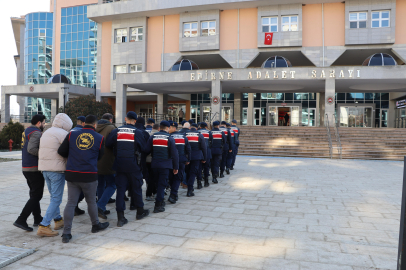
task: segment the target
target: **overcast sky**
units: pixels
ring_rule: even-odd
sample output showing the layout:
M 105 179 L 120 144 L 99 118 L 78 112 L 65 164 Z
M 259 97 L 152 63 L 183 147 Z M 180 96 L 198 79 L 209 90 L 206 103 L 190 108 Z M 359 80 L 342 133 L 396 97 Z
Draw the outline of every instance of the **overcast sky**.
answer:
M 0 46 L 0 57 L 1 61 L 0 68 L 0 85 L 16 85 L 16 67 L 13 56 L 18 54 L 10 20 L 11 17 L 19 17 L 28 13 L 43 11 L 49 12 L 50 0 L 16 0 L 8 1 L 0 0 L 3 4 L 0 9 L 0 27 L 2 34 L 2 39 L 3 41 Z M 14 96 L 11 97 L 11 114 L 19 114 L 19 107 Z

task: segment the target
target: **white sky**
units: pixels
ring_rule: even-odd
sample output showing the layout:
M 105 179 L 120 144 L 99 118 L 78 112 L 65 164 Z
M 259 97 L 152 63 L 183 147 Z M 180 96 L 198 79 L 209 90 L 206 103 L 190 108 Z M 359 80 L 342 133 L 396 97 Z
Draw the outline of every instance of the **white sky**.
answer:
M 13 56 L 17 54 L 17 50 L 10 19 L 10 17 L 19 17 L 28 13 L 43 11 L 49 11 L 50 0 L 14 0 L 6 2 L 2 0 L 3 4 L 0 9 L 0 29 L 3 35 L 0 47 L 0 57 L 1 61 L 0 68 L 0 85 L 16 85 L 17 76 L 16 73 L 16 67 Z M 11 102 L 11 114 L 19 114 L 19 107 L 16 101 L 16 97 L 12 95 Z

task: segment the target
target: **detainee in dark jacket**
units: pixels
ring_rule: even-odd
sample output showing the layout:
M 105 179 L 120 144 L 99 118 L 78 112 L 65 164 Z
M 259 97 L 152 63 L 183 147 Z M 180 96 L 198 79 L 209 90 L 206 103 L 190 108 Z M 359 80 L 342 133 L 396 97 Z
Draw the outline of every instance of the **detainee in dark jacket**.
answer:
M 169 174 L 169 170 L 173 170 L 173 174 L 177 175 L 179 167 L 179 157 L 174 138 L 168 133 L 170 125 L 169 121 L 161 121 L 160 126 L 160 131 L 152 135 L 149 139 L 147 143 L 146 152 L 147 154 L 152 153 L 152 159 L 151 166 L 154 171 L 154 176 L 156 180 L 157 186 L 157 193 L 154 210 L 154 213 L 164 212 L 165 210 L 163 202 L 165 189 L 167 187 Z
M 97 179 L 97 175 L 98 169 L 97 165 L 104 152 L 104 137 L 96 132 L 97 120 L 96 116 L 92 115 L 88 115 L 85 120 L 85 126 L 79 130 L 72 131 L 68 134 L 58 150 L 58 154 L 64 157 L 68 158 L 66 167 L 65 178 L 67 182 L 68 192 L 68 201 L 64 211 L 64 231 L 62 237 L 62 243 L 68 243 L 72 237 L 71 232 L 73 219 L 77 202 L 82 191 L 88 205 L 88 210 L 92 225 L 92 232 L 95 233 L 105 229 L 109 226 L 108 222 L 104 223 L 100 223 L 98 217 L 98 211 L 96 203 Z
M 113 168 L 117 172 L 116 177 L 117 192 L 116 199 L 116 208 L 118 220 L 116 226 L 121 227 L 128 223 L 128 221 L 124 215 L 124 210 L 126 209 L 125 200 L 125 192 L 128 186 L 130 187 L 131 198 L 137 210 L 136 219 L 139 220 L 149 215 L 149 211 L 144 209 L 144 204 L 142 196 L 142 191 L 143 179 L 142 170 L 140 166 L 141 153 L 145 151 L 145 140 L 141 130 L 137 129 L 135 125 L 137 118 L 137 113 L 130 111 L 125 118 L 126 124 L 112 131 L 108 137 L 105 146 L 114 148 L 115 158 L 115 162 Z

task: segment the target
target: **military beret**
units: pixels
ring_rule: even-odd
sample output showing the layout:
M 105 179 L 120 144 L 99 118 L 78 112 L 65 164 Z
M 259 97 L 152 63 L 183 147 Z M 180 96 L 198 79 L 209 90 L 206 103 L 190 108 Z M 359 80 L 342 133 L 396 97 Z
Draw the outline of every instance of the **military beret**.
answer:
M 168 122 L 170 125 L 171 126 L 173 122 L 172 120 L 168 120 Z
M 202 127 L 207 127 L 207 123 L 203 122 L 201 122 L 200 125 Z
M 153 118 L 149 118 L 147 121 L 147 123 L 154 123 L 155 125 L 155 120 Z
M 131 111 L 130 110 L 127 114 L 127 118 L 130 119 L 136 120 L 137 118 L 137 114 L 135 112 Z
M 182 126 L 189 121 L 183 120 L 181 123 Z
M 230 123 L 226 123 L 226 126 L 229 127 L 232 125 Z
M 77 120 L 81 120 L 79 121 L 85 122 L 86 118 L 85 116 L 81 116 L 77 117 Z
M 162 126 L 170 127 L 170 123 L 169 122 L 164 120 L 165 121 L 161 121 L 160 124 Z
M 233 118 L 232 123 L 236 123 L 238 122 L 234 119 Z
M 198 125 L 196 123 L 192 123 L 191 125 L 192 127 L 196 127 L 197 129 Z
M 171 126 L 175 126 L 177 128 L 178 127 L 178 123 L 177 122 L 173 122 L 172 121 Z
M 194 119 L 190 119 L 188 122 L 191 124 L 195 123 Z
M 225 121 L 221 121 L 221 125 L 226 125 L 228 123 Z
M 220 122 L 218 121 L 214 121 L 213 124 L 213 126 L 219 126 L 220 124 Z

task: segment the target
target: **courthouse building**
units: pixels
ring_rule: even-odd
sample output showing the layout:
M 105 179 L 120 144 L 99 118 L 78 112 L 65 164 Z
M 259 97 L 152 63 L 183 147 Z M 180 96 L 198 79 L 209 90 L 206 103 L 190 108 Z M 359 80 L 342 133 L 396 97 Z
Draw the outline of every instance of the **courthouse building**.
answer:
M 14 56 L 17 68 L 17 85 L 2 87 L 2 123 L 10 120 L 10 95 L 17 95 L 23 121 L 29 120 L 33 114 L 42 113 L 51 119 L 68 100 L 81 95 L 95 94 L 97 100 L 108 102 L 115 109 L 116 122 L 122 122 L 126 111 L 132 110 L 142 115 L 163 115 L 177 120 L 181 108 L 185 119 L 193 119 L 197 122 L 219 119 L 229 121 L 235 119 L 242 125 L 276 126 L 286 124 L 284 115 L 289 114 L 289 126 L 322 126 L 327 121 L 337 121 L 341 127 L 379 128 L 405 126 L 401 118 L 406 116 L 406 1 L 400 0 L 129 0 L 51 0 L 49 11 L 31 13 L 19 18 L 11 18 L 18 54 Z

